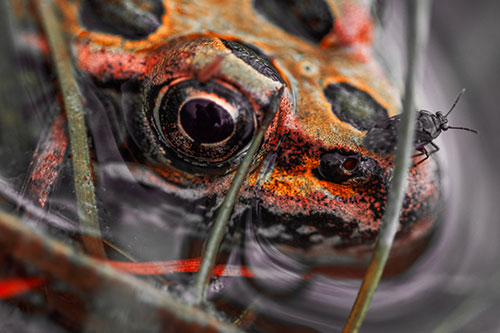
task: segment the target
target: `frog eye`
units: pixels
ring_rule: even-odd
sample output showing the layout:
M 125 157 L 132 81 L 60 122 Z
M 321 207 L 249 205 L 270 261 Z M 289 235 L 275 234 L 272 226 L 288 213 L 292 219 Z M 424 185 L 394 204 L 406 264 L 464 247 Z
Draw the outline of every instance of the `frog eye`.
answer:
M 194 79 L 186 80 L 161 88 L 157 96 L 153 112 L 154 124 L 159 134 L 161 141 L 178 157 L 195 165 L 206 166 L 216 166 L 228 160 L 244 150 L 252 138 L 256 125 L 256 115 L 251 105 L 242 93 L 213 81 L 202 83 Z
M 344 183 L 352 179 L 357 179 L 374 173 L 377 167 L 376 162 L 371 159 L 352 152 L 347 152 L 338 150 L 336 151 L 330 152 L 323 154 L 320 160 L 320 164 L 317 170 L 322 179 L 339 184 Z
M 208 96 L 200 96 L 200 98 L 191 99 L 187 101 L 180 107 L 179 114 L 179 122 L 180 130 L 195 142 L 203 144 L 216 144 L 222 142 L 228 138 L 233 134 L 235 127 L 235 110 L 229 105 L 223 106 L 224 103 Z

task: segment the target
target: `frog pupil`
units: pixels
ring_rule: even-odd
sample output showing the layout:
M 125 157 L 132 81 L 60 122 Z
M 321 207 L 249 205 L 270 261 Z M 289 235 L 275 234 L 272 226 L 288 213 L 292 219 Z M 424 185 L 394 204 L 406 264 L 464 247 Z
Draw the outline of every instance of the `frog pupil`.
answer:
M 224 108 L 210 100 L 204 99 L 194 99 L 184 104 L 180 111 L 180 123 L 185 132 L 195 141 L 201 143 L 216 143 L 222 141 L 230 136 L 234 129 L 234 123 L 232 117 Z

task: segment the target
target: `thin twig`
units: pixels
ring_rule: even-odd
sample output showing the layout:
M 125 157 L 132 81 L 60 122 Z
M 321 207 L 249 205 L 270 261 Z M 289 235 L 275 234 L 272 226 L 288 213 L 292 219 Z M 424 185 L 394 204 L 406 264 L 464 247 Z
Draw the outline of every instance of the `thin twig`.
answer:
M 80 94 L 74 74 L 68 50 L 59 21 L 54 11 L 53 1 L 47 0 L 41 0 L 37 2 L 43 26 L 48 39 L 53 61 L 62 95 L 68 121 L 69 135 L 71 144 L 74 178 L 78 215 L 81 226 L 83 230 L 82 241 L 88 253 L 96 257 L 105 258 L 105 251 L 102 243 L 95 197 L 95 189 L 92 178 L 87 135 L 83 106 L 80 98 Z
M 111 242 L 106 240 L 107 239 L 102 239 L 103 244 L 107 246 L 115 251 L 132 262 L 133 262 L 135 263 L 139 261 L 133 256 L 121 248 Z M 162 276 L 154 276 L 154 279 L 161 283 L 167 285 L 171 283 L 167 279 Z
M 137 262 L 137 260 L 130 254 L 124 250 L 117 246 L 111 242 L 104 239 L 103 238 L 103 243 L 118 253 L 132 262 Z
M 408 0 L 407 8 L 409 23 L 408 28 L 408 67 L 405 88 L 405 94 L 401 124 L 398 136 L 397 152 L 395 157 L 393 177 L 391 184 L 385 213 L 381 223 L 379 234 L 373 256 L 368 268 L 343 332 L 358 332 L 383 272 L 399 223 L 399 218 L 408 178 L 408 172 L 411 161 L 411 155 L 413 151 L 414 131 L 416 119 L 416 111 L 414 107 L 415 86 L 421 55 L 426 46 L 430 14 L 430 0 Z
M 193 287 L 194 303 L 199 305 L 205 298 L 205 290 L 210 278 L 215 262 L 217 253 L 221 242 L 225 234 L 226 226 L 231 214 L 239 191 L 247 174 L 253 159 L 260 145 L 265 133 L 277 110 L 283 93 L 283 87 L 280 90 L 272 94 L 262 123 L 252 141 L 248 151 L 241 164 L 235 176 L 220 208 L 217 215 L 208 241 L 203 256 L 199 271 L 195 278 L 195 282 Z

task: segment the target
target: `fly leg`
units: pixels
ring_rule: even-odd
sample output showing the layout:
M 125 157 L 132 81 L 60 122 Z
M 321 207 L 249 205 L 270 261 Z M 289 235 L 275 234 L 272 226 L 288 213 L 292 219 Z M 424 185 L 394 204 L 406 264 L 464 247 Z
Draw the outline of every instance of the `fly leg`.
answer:
M 428 159 L 429 155 L 429 154 L 426 148 L 424 147 L 422 147 L 417 149 L 418 151 L 418 153 L 413 155 L 412 158 L 417 157 L 424 155 L 425 155 L 425 158 L 424 158 L 417 163 L 414 163 L 413 167 L 415 167 L 419 165 L 423 162 Z
M 431 152 L 428 152 L 426 148 L 424 147 L 418 149 L 420 153 L 418 154 L 413 155 L 413 157 L 422 156 L 420 155 L 425 155 L 425 158 L 424 158 L 414 165 L 415 167 L 419 165 L 425 161 L 433 154 L 439 151 L 440 150 L 439 146 L 438 146 L 431 141 L 430 144 L 432 145 L 433 149 Z

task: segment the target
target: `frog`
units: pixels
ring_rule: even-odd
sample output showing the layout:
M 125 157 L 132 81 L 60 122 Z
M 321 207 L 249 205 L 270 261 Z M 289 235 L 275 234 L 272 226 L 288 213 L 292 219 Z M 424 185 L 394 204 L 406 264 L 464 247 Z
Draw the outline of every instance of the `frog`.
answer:
M 245 231 L 238 219 L 249 205 L 257 206 L 254 233 L 285 255 L 310 263 L 316 271 L 333 276 L 363 277 L 364 263 L 370 255 L 382 221 L 394 165 L 394 154 L 372 152 L 363 145 L 363 138 L 372 125 L 401 113 L 401 91 L 372 51 L 376 26 L 372 1 L 322 0 L 243 0 L 238 2 L 226 0 L 127 0 L 122 2 L 83 0 L 56 0 L 56 4 L 71 50 L 83 97 L 87 105 L 90 130 L 95 142 L 96 169 L 108 162 L 125 161 L 123 171 L 101 167 L 106 170 L 131 177 L 145 188 L 154 188 L 185 202 L 211 198 L 201 204 L 211 206 L 202 213 L 210 217 L 220 204 L 264 116 L 271 97 L 278 90 L 282 91 L 279 108 L 265 134 L 264 139 L 241 191 L 227 238 L 243 238 Z M 406 271 L 428 246 L 439 219 L 442 198 L 439 162 L 432 158 L 411 168 L 397 235 L 385 272 L 388 276 Z M 106 142 L 99 144 L 99 131 L 102 126 L 109 126 L 116 147 L 105 150 Z M 353 258 L 357 264 L 320 264 L 320 258 Z M 110 200 L 117 199 L 110 186 L 100 193 Z M 202 225 L 202 242 L 208 233 L 209 223 L 196 220 Z M 201 253 L 200 246 L 190 252 Z M 112 121 L 93 120 L 108 118 Z

